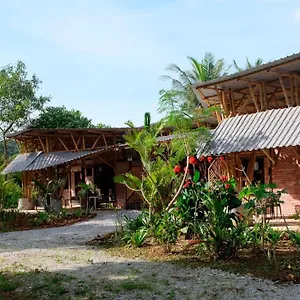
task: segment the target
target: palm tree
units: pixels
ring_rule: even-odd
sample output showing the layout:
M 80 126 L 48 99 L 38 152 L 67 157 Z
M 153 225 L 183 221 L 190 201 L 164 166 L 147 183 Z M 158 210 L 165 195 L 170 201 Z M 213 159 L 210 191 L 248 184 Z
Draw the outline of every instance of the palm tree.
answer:
M 169 65 L 166 69 L 166 71 L 171 72 L 178 74 L 178 78 L 175 78 L 169 75 L 163 75 L 160 79 L 166 80 L 170 80 L 172 84 L 172 91 L 162 91 L 161 94 L 165 92 L 171 93 L 177 100 L 180 107 L 184 107 L 190 110 L 197 107 L 201 106 L 200 102 L 195 95 L 192 90 L 192 85 L 198 82 L 204 82 L 210 80 L 216 79 L 220 77 L 228 74 L 229 67 L 226 67 L 225 60 L 223 59 L 216 59 L 212 53 L 206 52 L 204 58 L 200 62 L 196 59 L 192 57 L 188 57 L 188 59 L 192 65 L 192 69 L 187 71 L 182 70 L 178 65 L 174 64 Z
M 258 58 L 254 63 L 251 63 L 248 58 L 247 56 L 246 58 L 246 64 L 245 68 L 243 68 L 239 67 L 236 61 L 234 59 L 233 61 L 233 65 L 238 72 L 239 72 L 255 67 L 263 64 L 264 63 L 262 58 Z

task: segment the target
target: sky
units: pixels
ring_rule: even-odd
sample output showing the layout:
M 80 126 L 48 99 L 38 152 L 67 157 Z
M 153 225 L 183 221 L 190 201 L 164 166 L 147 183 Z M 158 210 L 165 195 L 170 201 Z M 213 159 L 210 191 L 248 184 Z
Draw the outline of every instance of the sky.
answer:
M 246 56 L 253 62 L 260 56 L 266 62 L 292 54 L 300 51 L 300 0 L 294 0 L 64 0 L 0 0 L 0 66 L 15 64 L 19 59 L 26 63 L 29 74 L 35 73 L 42 81 L 40 92 L 44 95 L 52 95 L 51 106 L 65 105 L 68 109 L 78 109 L 96 124 L 100 122 L 114 126 L 123 126 L 128 119 L 139 125 L 143 124 L 144 112 L 150 112 L 154 122 L 161 116 L 156 112 L 160 89 L 170 89 L 170 83 L 160 79 L 161 75 L 166 74 L 165 67 L 171 63 L 175 63 L 185 70 L 191 68 L 186 56 L 192 56 L 200 60 L 208 50 L 218 58 L 224 58 L 229 66 L 234 58 L 241 65 L 245 64 Z

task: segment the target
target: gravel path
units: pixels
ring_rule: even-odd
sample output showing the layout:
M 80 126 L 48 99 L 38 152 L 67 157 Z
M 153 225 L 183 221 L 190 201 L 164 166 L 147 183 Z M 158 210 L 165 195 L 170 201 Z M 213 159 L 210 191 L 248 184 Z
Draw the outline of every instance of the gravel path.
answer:
M 167 263 L 156 263 L 135 259 L 127 259 L 120 257 L 113 257 L 100 250 L 90 246 L 86 246 L 84 242 L 99 234 L 101 235 L 115 230 L 117 220 L 121 220 L 123 212 L 100 212 L 96 217 L 88 221 L 65 227 L 6 233 L 0 234 L 0 271 L 13 274 L 33 276 L 27 278 L 30 283 L 24 284 L 17 289 L 18 294 L 24 291 L 32 293 L 31 299 L 170 299 L 294 299 L 300 299 L 300 287 L 296 285 L 277 285 L 270 281 L 243 276 L 239 276 L 221 271 L 203 268 L 199 269 L 183 268 Z M 134 216 L 137 212 L 126 212 Z

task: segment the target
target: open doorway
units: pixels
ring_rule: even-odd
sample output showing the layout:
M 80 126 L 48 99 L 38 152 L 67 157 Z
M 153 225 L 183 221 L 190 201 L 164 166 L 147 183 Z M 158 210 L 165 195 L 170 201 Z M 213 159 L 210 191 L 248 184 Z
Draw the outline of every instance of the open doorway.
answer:
M 264 183 L 265 179 L 264 168 L 264 158 L 262 157 L 257 157 L 254 165 L 253 176 L 253 177 L 252 183 Z M 242 161 L 242 165 L 243 169 L 247 172 L 248 167 L 249 163 L 249 159 L 247 158 L 243 158 Z
M 94 167 L 94 183 L 100 190 L 104 197 L 108 197 L 112 195 L 110 194 L 115 194 L 115 184 L 114 179 L 115 173 L 113 169 L 113 168 L 106 164 L 102 164 Z

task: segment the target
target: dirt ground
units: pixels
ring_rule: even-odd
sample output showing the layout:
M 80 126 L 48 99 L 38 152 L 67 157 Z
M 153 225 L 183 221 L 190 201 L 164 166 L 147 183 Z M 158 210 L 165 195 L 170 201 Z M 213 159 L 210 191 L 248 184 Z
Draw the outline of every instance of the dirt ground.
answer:
M 232 274 L 217 270 L 202 268 L 193 269 L 188 267 L 184 268 L 165 262 L 156 263 L 138 259 L 130 259 L 109 255 L 105 252 L 94 247 L 85 245 L 85 242 L 98 235 L 113 232 L 125 213 L 134 216 L 138 212 L 106 212 L 99 212 L 97 216 L 91 220 L 64 227 L 5 233 L 0 233 L 0 272 L 15 284 L 14 288 L 0 295 L 4 299 L 275 299 L 300 299 L 300 286 L 277 284 L 270 281 L 251 277 Z

